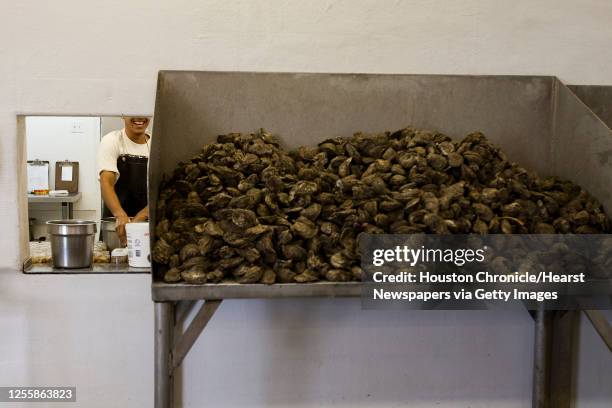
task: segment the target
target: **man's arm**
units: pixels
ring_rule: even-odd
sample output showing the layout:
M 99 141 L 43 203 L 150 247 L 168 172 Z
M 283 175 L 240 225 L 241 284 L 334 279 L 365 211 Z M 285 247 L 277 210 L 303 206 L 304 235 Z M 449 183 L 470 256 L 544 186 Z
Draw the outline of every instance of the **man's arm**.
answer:
M 145 207 L 140 211 L 137 214 L 133 219 L 132 221 L 135 222 L 143 222 L 148 220 L 149 216 L 149 209 L 148 205 Z
M 128 216 L 127 215 L 121 206 L 120 202 L 116 193 L 114 187 L 116 180 L 116 173 L 109 171 L 102 171 L 100 174 L 100 182 L 102 197 L 104 202 L 106 206 L 116 218 L 123 215 Z
M 114 187 L 116 179 L 116 174 L 111 171 L 102 171 L 100 174 L 100 182 L 102 197 L 106 206 L 111 212 L 116 219 L 116 231 L 123 246 L 127 243 L 125 229 L 125 224 L 129 223 L 129 217 L 122 207 L 115 191 Z

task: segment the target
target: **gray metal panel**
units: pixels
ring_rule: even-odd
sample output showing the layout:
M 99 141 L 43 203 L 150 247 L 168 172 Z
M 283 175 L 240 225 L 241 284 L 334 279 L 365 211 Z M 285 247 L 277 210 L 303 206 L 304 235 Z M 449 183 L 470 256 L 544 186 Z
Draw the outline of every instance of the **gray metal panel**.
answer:
M 269 285 L 259 284 L 249 284 L 227 283 L 198 285 L 182 284 L 168 284 L 161 282 L 153 282 L 152 287 L 152 296 L 154 301 L 169 301 L 205 299 L 209 300 L 235 298 L 274 298 L 297 297 L 357 297 L 361 295 L 362 286 L 360 282 L 337 283 L 333 282 L 320 282 L 305 284 L 294 283 Z
M 602 203 L 608 214 L 612 214 L 612 131 L 583 103 L 577 97 L 568 87 L 559 82 L 554 118 L 553 151 L 554 174 L 580 184 Z
M 612 128 L 612 86 L 594 85 L 568 85 L 568 88 L 582 101 L 610 128 Z
M 520 160 L 530 167 L 545 171 L 542 160 L 550 149 L 546 142 L 549 131 L 553 77 L 497 76 L 380 75 L 368 74 L 318 74 L 161 71 L 159 75 L 158 91 L 156 103 L 153 154 L 163 152 L 163 157 L 155 156 L 155 172 L 170 173 L 179 161 L 192 157 L 203 144 L 215 140 L 217 135 L 229 132 L 252 132 L 262 127 L 280 136 L 287 148 L 315 144 L 325 138 L 351 134 L 356 131 L 376 132 L 384 130 L 395 130 L 410 125 L 425 129 L 438 130 L 458 139 L 475 130 L 484 131 L 493 142 L 501 145 L 513 159 Z M 533 146 L 526 151 L 520 146 L 530 140 Z

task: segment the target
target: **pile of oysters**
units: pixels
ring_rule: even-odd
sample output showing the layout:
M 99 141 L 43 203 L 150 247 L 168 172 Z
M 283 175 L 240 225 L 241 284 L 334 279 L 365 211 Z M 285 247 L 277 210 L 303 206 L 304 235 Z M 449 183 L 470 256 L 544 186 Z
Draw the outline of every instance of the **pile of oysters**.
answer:
M 235 133 L 218 136 L 217 143 L 204 145 L 200 154 L 176 168 L 173 174 L 162 183 L 156 213 L 157 221 L 152 259 L 165 267 L 165 282 L 210 283 L 231 280 L 243 283 L 303 283 L 323 280 L 343 282 L 361 279 L 360 257 L 356 239 L 361 232 L 376 234 L 451 233 L 502 234 L 525 233 L 608 233 L 611 225 L 600 204 L 578 185 L 553 177 L 541 178 L 512 162 L 481 133 L 471 133 L 459 142 L 437 132 L 407 128 L 396 131 L 373 134 L 356 133 L 352 136 L 325 140 L 313 147 L 302 147 L 289 152 L 282 149 L 277 139 L 264 130 L 248 135 Z

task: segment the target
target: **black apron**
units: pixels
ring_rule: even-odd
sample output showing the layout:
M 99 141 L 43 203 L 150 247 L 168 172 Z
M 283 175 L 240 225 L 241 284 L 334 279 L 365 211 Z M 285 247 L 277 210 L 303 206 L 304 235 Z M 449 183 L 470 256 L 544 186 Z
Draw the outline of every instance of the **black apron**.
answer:
M 133 217 L 148 204 L 147 197 L 147 168 L 148 158 L 144 156 L 139 156 L 125 154 L 118 156 L 117 163 L 117 168 L 119 172 L 119 178 L 114 187 L 116 194 L 123 209 L 129 217 Z M 103 217 L 111 217 L 113 216 L 109 209 L 104 205 Z

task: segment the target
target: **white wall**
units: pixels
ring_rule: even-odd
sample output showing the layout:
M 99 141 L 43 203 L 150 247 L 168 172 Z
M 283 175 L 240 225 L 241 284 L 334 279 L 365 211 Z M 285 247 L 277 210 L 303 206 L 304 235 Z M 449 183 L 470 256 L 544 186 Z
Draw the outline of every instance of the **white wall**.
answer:
M 102 117 L 101 120 L 101 136 L 104 136 L 110 132 L 124 127 L 124 122 L 122 117 Z
M 18 209 L 18 156 L 22 152 L 16 136 L 16 113 L 110 114 L 153 111 L 156 73 L 160 69 L 497 74 L 555 74 L 568 84 L 612 84 L 612 3 L 606 0 L 571 1 L 431 0 L 426 1 L 326 0 L 305 2 L 284 0 L 126 1 L 83 2 L 75 0 L 49 1 L 2 2 L 3 22 L 0 26 L 0 168 L 0 264 L 13 269 L 0 271 L 0 351 L 0 384 L 78 383 L 81 402 L 69 406 L 105 407 L 110 406 L 150 407 L 153 388 L 151 369 L 152 325 L 148 277 L 84 276 L 80 277 L 28 276 L 18 275 L 20 219 Z M 532 324 L 524 314 L 467 312 L 394 314 L 361 312 L 357 301 L 227 301 L 185 363 L 184 406 L 277 406 L 300 406 L 529 407 L 530 399 Z M 579 407 L 602 407 L 612 399 L 609 383 L 612 362 L 593 335 L 584 340 L 582 364 L 589 363 L 590 371 L 582 370 Z
M 55 162 L 67 160 L 79 162 L 79 190 L 82 194 L 82 198 L 74 206 L 74 218 L 99 221 L 101 212 L 101 198 L 97 172 L 96 156 L 100 140 L 100 117 L 65 117 L 31 116 L 26 118 L 26 132 L 27 156 L 28 160 L 39 159 L 49 161 L 50 167 L 50 187 L 55 190 Z M 61 209 L 59 204 L 29 204 L 29 217 L 35 217 L 38 223 L 42 223 L 47 220 L 60 217 Z

